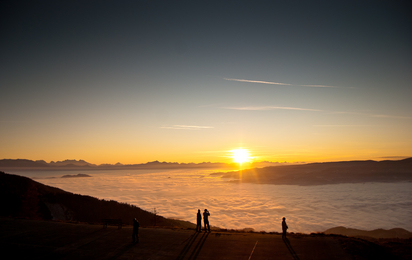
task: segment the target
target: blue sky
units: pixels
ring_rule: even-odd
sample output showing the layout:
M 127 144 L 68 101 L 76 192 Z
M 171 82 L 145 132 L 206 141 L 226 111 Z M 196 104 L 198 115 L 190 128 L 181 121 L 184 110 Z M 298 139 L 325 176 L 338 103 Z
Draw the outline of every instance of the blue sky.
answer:
M 322 161 L 327 160 L 397 158 L 412 156 L 412 101 L 412 59 L 411 18 L 407 11 L 410 6 L 406 1 L 234 1 L 119 1 L 13 1 L 2 3 L 2 26 L 0 74 L 1 95 L 0 100 L 0 157 L 53 160 L 82 159 L 95 163 L 136 163 L 154 160 L 187 162 L 228 161 L 228 151 L 240 147 L 249 149 L 256 160 L 285 161 Z

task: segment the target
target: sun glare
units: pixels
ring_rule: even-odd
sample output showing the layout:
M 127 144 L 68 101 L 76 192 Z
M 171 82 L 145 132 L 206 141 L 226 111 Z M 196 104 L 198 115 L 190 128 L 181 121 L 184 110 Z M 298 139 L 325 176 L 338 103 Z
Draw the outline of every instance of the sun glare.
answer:
M 241 164 L 247 162 L 249 162 L 250 158 L 250 155 L 248 150 L 241 148 L 240 149 L 236 149 L 231 151 L 232 153 L 232 157 L 235 162 Z

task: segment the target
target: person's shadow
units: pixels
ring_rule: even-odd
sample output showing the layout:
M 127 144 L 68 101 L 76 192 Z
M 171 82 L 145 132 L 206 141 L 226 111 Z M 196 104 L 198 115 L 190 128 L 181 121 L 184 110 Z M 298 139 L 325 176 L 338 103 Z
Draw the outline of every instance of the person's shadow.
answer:
M 188 259 L 191 260 L 196 260 L 206 240 L 209 235 L 209 233 L 203 233 L 203 234 L 200 238 L 197 243 L 192 250 L 192 247 L 199 234 L 199 232 L 196 232 L 196 233 L 192 235 L 188 241 L 185 246 L 179 254 L 176 259 L 177 260 L 182 260 L 188 253 L 191 249 L 192 251 Z
M 293 259 L 297 260 L 300 260 L 298 256 L 292 247 L 288 239 L 286 238 L 282 238 L 284 242 L 287 247 L 293 258 Z
M 189 260 L 193 259 L 193 260 L 197 259 L 198 256 L 206 240 L 210 233 L 204 233 L 200 240 L 199 241 L 191 254 L 189 258 Z
M 183 259 L 188 252 L 189 250 L 192 246 L 197 237 L 198 237 L 199 233 L 197 232 L 195 232 L 190 238 L 183 249 L 182 250 L 177 257 L 176 260 L 180 260 Z

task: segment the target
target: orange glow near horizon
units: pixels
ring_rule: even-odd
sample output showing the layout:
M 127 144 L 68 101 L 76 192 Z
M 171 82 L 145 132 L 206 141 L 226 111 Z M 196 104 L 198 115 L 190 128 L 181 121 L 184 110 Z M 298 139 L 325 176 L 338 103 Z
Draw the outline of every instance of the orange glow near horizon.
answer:
M 181 150 L 176 149 L 172 146 L 160 145 L 145 146 L 144 151 L 137 151 L 134 147 L 130 147 L 118 145 L 108 148 L 103 145 L 96 145 L 86 149 L 77 142 L 75 147 L 71 144 L 66 144 L 64 149 L 53 150 L 48 146 L 44 146 L 37 149 L 29 149 L 21 151 L 17 147 L 28 147 L 23 145 L 15 147 L 14 149 L 4 150 L 0 152 L 0 159 L 21 159 L 53 161 L 63 161 L 67 159 L 74 160 L 84 160 L 89 163 L 96 164 L 114 164 L 118 163 L 125 164 L 136 164 L 145 163 L 153 161 L 187 163 L 200 163 L 204 162 L 221 163 L 236 163 L 245 168 L 249 163 L 266 162 L 294 163 L 299 162 L 301 163 L 339 161 L 362 160 L 377 160 L 377 161 L 389 159 L 396 160 L 407 158 L 410 153 L 409 149 L 388 149 L 382 152 L 377 149 L 369 149 L 365 150 L 358 146 L 350 147 L 337 143 L 335 147 L 340 147 L 340 149 L 333 149 L 323 145 L 319 142 L 318 146 L 313 146 L 311 150 L 298 147 L 292 149 L 278 142 L 276 150 L 272 150 L 265 147 L 258 147 L 258 145 L 252 145 L 252 150 L 239 146 L 235 149 L 227 149 L 227 147 L 236 147 L 236 144 L 227 144 L 215 147 L 196 147 L 200 150 L 194 151 L 194 147 L 179 147 Z M 388 155 L 400 155 L 405 154 L 405 156 L 384 157 Z
M 326 133 L 320 136 L 316 135 L 304 136 L 295 139 L 282 137 L 286 139 L 262 140 L 252 134 L 245 134 L 240 142 L 237 136 L 226 135 L 227 141 L 215 143 L 219 133 L 210 133 L 210 135 L 204 135 L 198 131 L 164 133 L 160 131 L 155 135 L 148 133 L 144 135 L 146 139 L 133 138 L 117 139 L 104 138 L 100 136 L 93 138 L 90 134 L 77 139 L 70 135 L 65 139 L 58 133 L 54 138 L 50 138 L 54 133 L 49 134 L 48 139 L 45 131 L 40 132 L 38 138 L 31 140 L 31 134 L 23 138 L 9 138 L 0 151 L 0 159 L 21 159 L 53 161 L 63 161 L 67 159 L 83 160 L 93 164 L 139 164 L 153 161 L 187 163 L 200 163 L 204 162 L 221 163 L 235 163 L 243 167 L 249 167 L 248 163 L 268 162 L 291 163 L 300 163 L 360 160 L 372 160 L 403 159 L 411 156 L 412 150 L 408 142 L 400 142 L 399 138 L 407 139 L 403 135 L 393 136 L 394 144 L 386 141 L 384 146 L 374 139 L 369 140 L 365 138 L 362 140 L 354 138 L 331 138 Z M 235 151 L 246 151 L 245 156 Z M 200 141 L 194 142 L 200 136 L 204 137 Z M 117 136 L 124 136 L 119 131 Z M 55 144 L 57 138 L 59 146 Z M 19 133 L 17 128 L 15 132 Z

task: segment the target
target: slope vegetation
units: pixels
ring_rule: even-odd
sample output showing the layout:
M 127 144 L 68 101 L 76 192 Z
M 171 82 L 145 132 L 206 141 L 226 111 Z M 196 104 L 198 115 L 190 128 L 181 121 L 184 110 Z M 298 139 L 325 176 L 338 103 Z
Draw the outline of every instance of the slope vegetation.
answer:
M 190 222 L 168 219 L 143 210 L 136 206 L 114 201 L 101 200 L 93 197 L 70 193 L 60 189 L 41 184 L 31 179 L 24 177 L 0 172 L 0 202 L 2 206 L 0 209 L 0 216 L 49 220 L 75 221 L 93 223 L 98 223 L 103 219 L 122 219 L 123 223 L 127 224 L 131 224 L 133 219 L 137 218 L 142 226 L 152 226 L 155 224 L 160 226 L 190 228 L 196 226 Z

